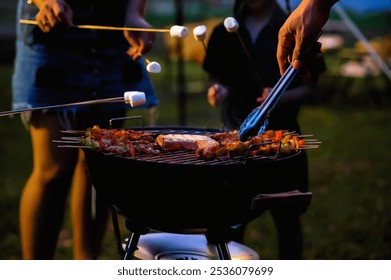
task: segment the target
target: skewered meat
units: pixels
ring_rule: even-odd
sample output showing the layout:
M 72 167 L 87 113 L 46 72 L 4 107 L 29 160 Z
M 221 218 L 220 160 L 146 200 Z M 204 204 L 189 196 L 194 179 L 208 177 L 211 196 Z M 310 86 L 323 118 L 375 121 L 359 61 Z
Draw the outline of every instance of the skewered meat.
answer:
M 163 150 L 195 150 L 211 146 L 219 147 L 219 143 L 211 138 L 205 135 L 201 135 L 179 134 L 161 134 L 157 136 L 156 141 Z
M 113 153 L 133 157 L 140 154 L 147 155 L 157 155 L 163 152 L 178 150 L 188 150 L 195 151 L 195 155 L 198 159 L 209 160 L 221 157 L 233 158 L 239 156 L 254 156 L 261 155 L 265 156 L 288 155 L 296 153 L 301 149 L 306 148 L 316 148 L 318 145 L 308 145 L 309 143 L 316 144 L 320 142 L 306 142 L 297 135 L 289 131 L 277 130 L 269 130 L 260 135 L 255 136 L 244 142 L 240 141 L 238 131 L 215 133 L 209 133 L 204 135 L 182 134 L 160 134 L 128 129 L 101 129 L 98 125 L 86 130 L 86 132 L 79 142 L 84 146 L 103 152 Z
M 104 152 L 114 153 L 122 155 L 129 155 L 133 157 L 137 154 L 155 155 L 161 153 L 155 142 L 154 144 L 156 136 L 151 133 L 142 132 L 134 130 L 116 129 L 102 129 L 98 126 L 95 126 L 86 130 L 85 136 L 81 138 L 80 143 L 85 146 L 90 147 L 99 151 Z
M 281 154 L 286 155 L 295 153 L 299 150 L 300 146 L 305 144 L 305 141 L 300 139 L 297 135 L 292 134 L 287 131 L 277 130 L 278 131 L 269 130 L 264 133 L 253 137 L 249 140 L 245 142 L 240 141 L 237 131 L 213 134 L 210 137 L 218 140 L 220 144 L 219 148 L 210 149 L 202 148 L 196 151 L 196 156 L 201 159 L 211 159 L 223 156 L 227 156 L 228 158 L 232 158 L 236 156 L 273 155 Z

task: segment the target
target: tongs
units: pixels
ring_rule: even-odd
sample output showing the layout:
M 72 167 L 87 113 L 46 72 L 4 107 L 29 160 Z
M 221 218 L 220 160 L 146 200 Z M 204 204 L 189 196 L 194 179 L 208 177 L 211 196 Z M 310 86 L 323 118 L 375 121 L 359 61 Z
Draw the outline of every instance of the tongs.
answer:
M 251 136 L 264 133 L 268 124 L 268 119 L 272 110 L 285 92 L 287 88 L 290 84 L 296 75 L 299 70 L 294 69 L 292 65 L 290 65 L 285 72 L 278 81 L 266 98 L 262 104 L 254 109 L 247 117 L 241 125 L 238 133 L 239 137 L 242 142 L 246 141 Z M 318 47 L 320 51 L 320 43 L 317 43 Z M 317 36 L 317 40 L 320 37 L 321 33 Z
M 239 137 L 242 142 L 246 141 L 249 137 L 257 134 L 261 134 L 265 131 L 268 124 L 268 119 L 271 112 L 277 103 L 284 93 L 291 82 L 297 74 L 298 70 L 294 69 L 292 65 L 290 65 L 269 94 L 261 105 L 257 107 L 252 111 L 241 125 L 238 133 Z

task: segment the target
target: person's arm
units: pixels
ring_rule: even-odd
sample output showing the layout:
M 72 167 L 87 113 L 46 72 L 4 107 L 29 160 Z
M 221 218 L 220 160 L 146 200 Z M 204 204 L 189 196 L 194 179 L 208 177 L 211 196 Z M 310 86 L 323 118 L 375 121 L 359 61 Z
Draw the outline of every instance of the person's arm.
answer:
M 296 69 L 302 68 L 304 64 L 303 61 L 309 48 L 315 41 L 329 18 L 331 8 L 339 0 L 303 0 L 299 5 L 289 16 L 280 30 L 278 37 L 279 39 L 277 51 L 277 58 L 281 75 L 283 74 L 290 64 Z
M 72 26 L 73 12 L 72 10 L 64 0 L 31 0 L 30 2 L 36 6 L 39 10 L 36 16 L 36 20 L 40 29 L 44 32 L 48 32 L 58 23 L 68 26 Z
M 128 52 L 129 55 L 136 59 L 140 56 L 148 52 L 151 48 L 156 36 L 154 32 L 140 32 L 124 31 L 124 35 L 127 40 L 131 46 Z M 127 10 L 125 21 L 124 23 L 126 27 L 149 28 L 153 28 L 145 19 L 146 8 L 148 3 L 148 0 L 129 0 Z

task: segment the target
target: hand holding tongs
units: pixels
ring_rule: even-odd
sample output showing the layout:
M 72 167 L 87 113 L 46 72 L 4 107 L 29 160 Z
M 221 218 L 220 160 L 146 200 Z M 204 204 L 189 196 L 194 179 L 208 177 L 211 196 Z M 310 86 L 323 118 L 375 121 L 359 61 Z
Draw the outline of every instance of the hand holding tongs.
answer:
M 249 138 L 247 137 L 258 134 L 256 133 L 261 134 L 265 131 L 268 124 L 268 118 L 271 111 L 282 96 L 286 89 L 289 85 L 295 76 L 298 70 L 294 69 L 291 64 L 282 76 L 264 101 L 260 106 L 255 108 L 248 116 L 242 124 L 239 131 L 239 136 L 241 141 L 245 141 Z M 263 123 L 261 122 L 263 119 Z
M 296 75 L 299 70 L 294 69 L 292 65 L 290 65 L 261 105 L 257 107 L 249 114 L 240 127 L 238 134 L 241 141 L 246 141 L 249 137 L 257 134 L 261 134 L 265 131 L 268 124 L 268 119 L 271 112 L 286 90 Z M 319 38 L 320 34 L 319 35 L 317 38 Z

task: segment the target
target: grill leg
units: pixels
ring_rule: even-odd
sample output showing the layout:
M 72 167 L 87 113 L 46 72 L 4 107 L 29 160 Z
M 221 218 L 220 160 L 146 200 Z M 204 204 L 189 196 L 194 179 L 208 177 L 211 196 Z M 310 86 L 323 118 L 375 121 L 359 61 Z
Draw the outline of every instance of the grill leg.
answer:
M 217 249 L 219 258 L 221 260 L 231 260 L 231 256 L 229 251 L 228 246 L 226 242 L 220 242 L 222 243 L 218 243 L 215 245 Z
M 213 228 L 208 230 L 205 236 L 208 242 L 216 246 L 217 251 L 219 259 L 222 260 L 231 260 L 231 257 L 228 246 L 228 242 L 232 240 L 232 229 L 229 227 L 226 228 L 224 227 L 220 228 L 217 228 L 219 229 Z
M 129 260 L 133 259 L 135 250 L 137 249 L 137 245 L 139 241 L 140 237 L 141 234 L 132 232 L 129 237 L 127 243 L 125 250 L 124 260 Z

